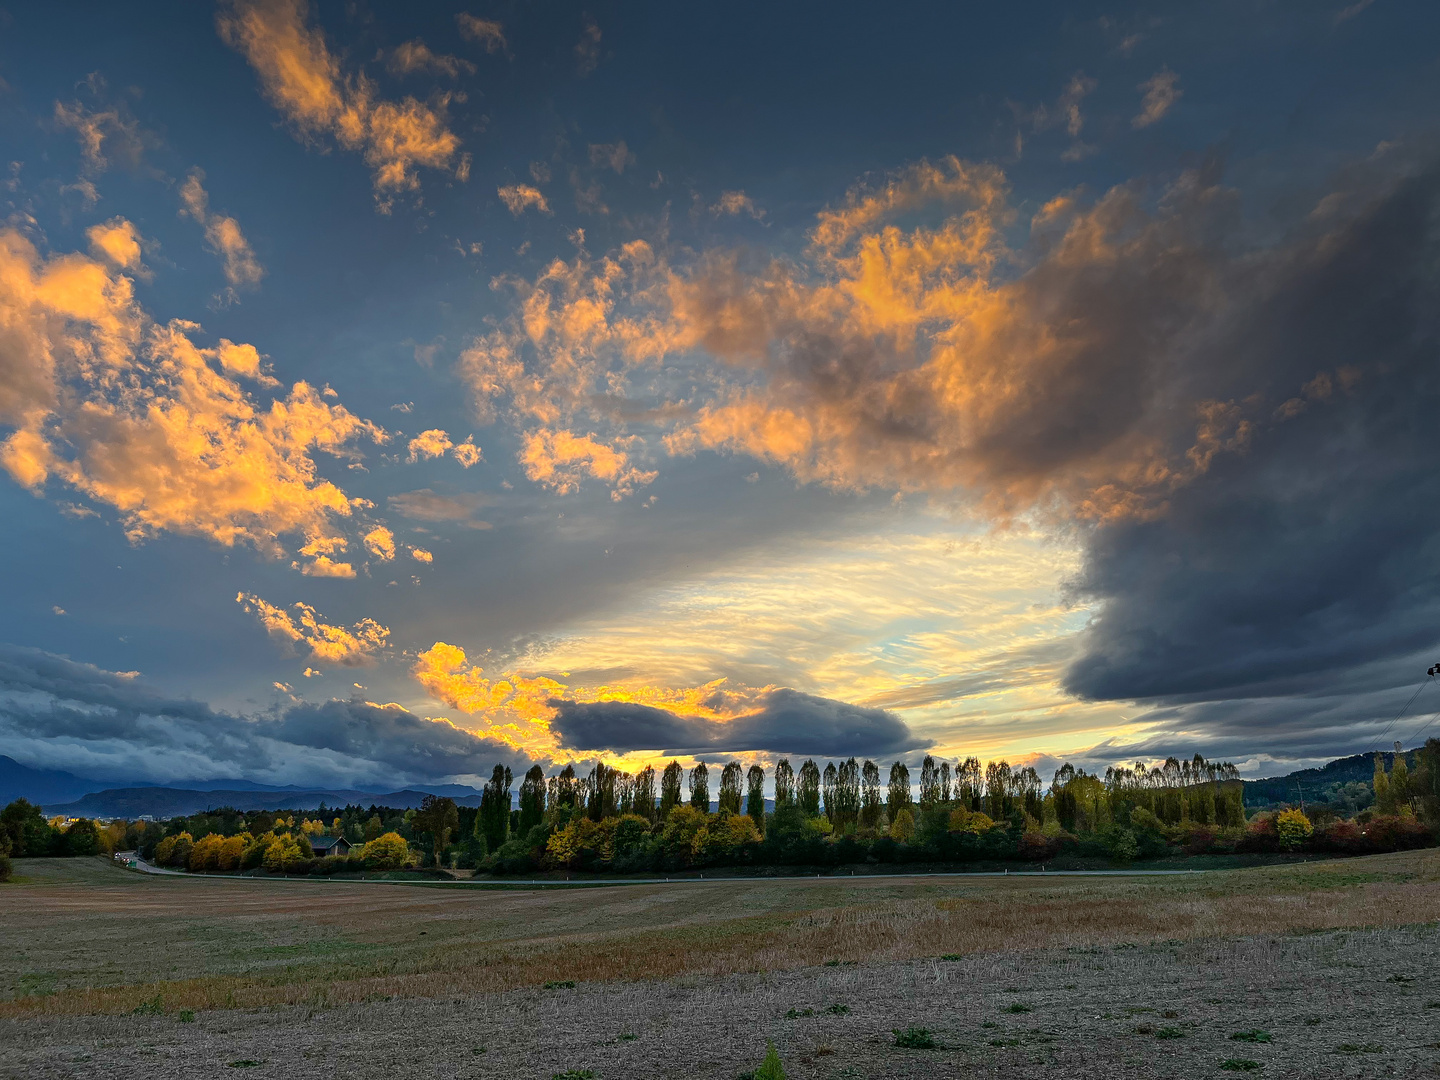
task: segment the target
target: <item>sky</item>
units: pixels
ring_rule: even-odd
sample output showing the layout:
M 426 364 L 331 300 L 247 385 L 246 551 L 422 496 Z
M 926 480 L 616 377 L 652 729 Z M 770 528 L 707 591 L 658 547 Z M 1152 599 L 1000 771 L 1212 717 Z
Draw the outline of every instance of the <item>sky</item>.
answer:
M 1203 753 L 1263 776 L 1421 737 L 1440 702 L 1425 673 L 1437 652 L 1440 246 L 1440 10 L 1422 2 L 1138 4 L 675 5 L 226 0 L 220 3 L 15 5 L 0 10 L 0 754 L 97 779 L 171 783 L 217 780 L 386 787 L 484 779 L 493 765 L 826 758 L 1003 757 L 1045 770 Z

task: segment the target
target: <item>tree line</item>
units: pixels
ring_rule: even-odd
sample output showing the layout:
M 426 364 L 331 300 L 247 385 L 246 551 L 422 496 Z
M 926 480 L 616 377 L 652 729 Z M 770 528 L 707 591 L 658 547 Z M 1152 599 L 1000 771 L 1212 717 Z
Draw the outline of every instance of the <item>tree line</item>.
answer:
M 916 777 L 903 761 L 883 769 L 872 760 L 777 762 L 772 771 L 733 760 L 716 769 L 702 762 L 687 771 L 677 761 L 629 774 L 600 762 L 583 774 L 570 764 L 551 777 L 535 765 L 516 783 L 511 768 L 498 764 L 482 790 L 479 808 L 459 807 L 451 799 L 427 796 L 419 809 L 368 808 L 243 814 L 225 809 L 164 822 L 51 824 L 21 800 L 0 813 L 0 845 L 17 854 L 86 854 L 127 847 L 163 865 L 217 872 L 340 873 L 422 867 L 463 867 L 503 875 L 558 870 L 661 871 L 718 866 L 817 866 L 901 862 L 948 863 L 1103 859 L 1113 862 L 1210 853 L 1292 851 L 1359 853 L 1431 844 L 1440 828 L 1440 740 L 1431 739 L 1415 756 L 1416 770 L 1398 753 L 1389 772 L 1377 754 L 1373 806 L 1345 817 L 1326 806 L 1246 813 L 1236 767 L 1196 757 L 1089 772 L 1066 763 L 1046 786 L 1034 768 L 997 761 L 924 759 Z M 314 859 L 310 837 L 343 836 L 354 845 L 349 855 Z

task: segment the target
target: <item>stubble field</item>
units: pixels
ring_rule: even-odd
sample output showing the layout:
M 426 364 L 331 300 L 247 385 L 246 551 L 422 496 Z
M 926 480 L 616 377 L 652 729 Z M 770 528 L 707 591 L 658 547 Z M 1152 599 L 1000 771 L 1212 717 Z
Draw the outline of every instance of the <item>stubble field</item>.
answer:
M 1170 878 L 877 878 L 732 881 L 559 890 L 492 891 L 328 882 L 141 877 L 97 860 L 21 861 L 22 880 L 0 888 L 0 1076 L 276 1076 L 281 1077 L 539 1077 L 589 1070 L 597 1080 L 639 1077 L 734 1078 L 756 1067 L 773 1039 L 791 1077 L 1078 1076 L 1440 1076 L 1440 853 L 1424 852 Z M 926 1028 L 935 1048 L 896 1047 L 895 1030 Z

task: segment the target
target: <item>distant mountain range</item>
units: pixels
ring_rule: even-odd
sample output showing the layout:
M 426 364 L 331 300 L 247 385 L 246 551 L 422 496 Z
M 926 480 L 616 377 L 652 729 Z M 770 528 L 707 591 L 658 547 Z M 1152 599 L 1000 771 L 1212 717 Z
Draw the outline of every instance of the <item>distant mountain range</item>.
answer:
M 480 790 L 459 784 L 443 784 L 388 792 L 268 785 L 241 779 L 204 780 L 183 788 L 116 779 L 106 780 L 86 779 L 65 771 L 33 769 L 0 754 L 0 807 L 20 797 L 42 806 L 47 814 L 77 817 L 173 817 L 227 805 L 245 811 L 268 809 L 312 810 L 321 805 L 342 806 L 348 803 L 385 805 L 400 808 L 418 807 L 426 793 L 450 797 L 463 806 L 479 806 Z
M 481 797 L 474 789 L 463 788 L 469 795 L 458 797 L 448 791 L 434 792 L 411 789 L 380 793 L 348 789 L 332 790 L 285 789 L 265 791 L 216 789 L 207 791 L 155 787 L 114 789 L 91 793 L 75 801 L 61 804 L 46 803 L 43 810 L 49 815 L 134 819 L 147 816 L 158 819 L 185 816 L 220 807 L 229 807 L 245 812 L 280 809 L 310 811 L 322 805 L 336 809 L 348 804 L 385 806 L 396 808 L 418 808 L 427 794 L 447 794 L 461 806 L 478 807 Z M 453 789 L 460 785 L 443 785 Z

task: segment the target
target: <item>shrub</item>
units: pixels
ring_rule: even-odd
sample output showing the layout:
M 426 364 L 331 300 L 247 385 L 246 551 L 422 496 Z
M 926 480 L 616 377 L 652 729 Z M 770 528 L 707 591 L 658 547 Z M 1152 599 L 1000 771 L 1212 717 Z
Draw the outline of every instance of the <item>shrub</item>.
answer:
M 1279 837 L 1274 815 L 1259 815 L 1249 823 L 1243 836 L 1237 844 L 1236 851 L 1251 853 L 1271 853 L 1279 850 Z
M 1252 1029 L 1247 1031 L 1236 1032 L 1230 1035 L 1230 1040 L 1254 1043 L 1268 1043 L 1272 1041 L 1271 1033 L 1261 1029 Z
M 0 852 L 0 882 L 8 881 L 12 875 L 12 862 L 8 853 Z
M 1302 811 L 1295 809 L 1290 809 L 1281 812 L 1275 820 L 1275 827 L 1280 846 L 1289 850 L 1297 849 L 1305 843 L 1314 833 L 1313 825 Z
M 773 1042 L 767 1042 L 767 1051 L 763 1062 L 753 1075 L 754 1080 L 786 1080 L 786 1076 L 777 1050 Z
M 1220 1069 L 1227 1071 L 1253 1071 L 1262 1068 L 1261 1063 L 1253 1060 L 1245 1059 L 1230 1058 L 1223 1061 L 1220 1065 Z
M 1128 828 L 1115 827 L 1111 829 L 1104 839 L 1105 848 L 1110 858 L 1116 862 L 1123 864 L 1131 862 L 1139 852 L 1139 844 L 1134 833 Z
M 922 1027 L 912 1026 L 903 1030 L 895 1029 L 893 1033 L 895 1037 L 894 1046 L 911 1049 L 935 1049 L 937 1044 L 931 1031 Z
M 384 870 L 397 869 L 408 865 L 410 861 L 409 845 L 399 834 L 392 831 L 384 834 L 365 844 L 362 854 L 367 867 Z

